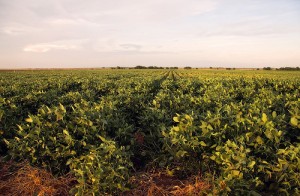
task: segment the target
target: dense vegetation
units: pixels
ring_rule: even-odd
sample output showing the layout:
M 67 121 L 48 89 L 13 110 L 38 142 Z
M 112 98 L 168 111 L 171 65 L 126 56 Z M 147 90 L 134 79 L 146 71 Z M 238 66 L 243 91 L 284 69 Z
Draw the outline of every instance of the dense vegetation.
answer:
M 63 71 L 36 71 L 0 72 L 0 142 L 2 155 L 17 160 L 28 160 L 34 165 L 45 168 L 57 175 L 73 174 L 77 180 L 76 186 L 71 190 L 71 194 L 87 195 L 92 193 L 99 194 L 118 194 L 130 188 L 128 181 L 133 172 L 147 168 L 167 168 L 170 173 L 183 178 L 200 172 L 206 179 L 211 179 L 212 187 L 209 192 L 216 194 L 254 195 L 267 194 L 299 194 L 300 180 L 300 73 L 285 71 L 193 70 L 67 70 Z

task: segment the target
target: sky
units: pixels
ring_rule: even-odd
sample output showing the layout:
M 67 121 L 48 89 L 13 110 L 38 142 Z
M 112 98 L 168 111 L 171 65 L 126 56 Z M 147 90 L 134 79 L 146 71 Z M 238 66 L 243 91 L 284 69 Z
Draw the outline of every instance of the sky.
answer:
M 0 0 L 0 69 L 25 68 L 59 68 L 129 66 L 141 65 L 146 66 L 182 66 L 205 67 L 281 67 L 286 66 L 295 67 L 300 66 L 300 0 L 89 0 L 85 1 L 79 0 Z

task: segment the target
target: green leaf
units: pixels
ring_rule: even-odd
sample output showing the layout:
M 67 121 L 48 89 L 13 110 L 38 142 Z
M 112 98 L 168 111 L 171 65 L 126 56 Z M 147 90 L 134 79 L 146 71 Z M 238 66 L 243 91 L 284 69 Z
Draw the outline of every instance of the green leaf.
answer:
M 167 175 L 170 176 L 174 176 L 174 170 L 170 170 L 167 166 L 166 171 Z
M 210 158 L 211 160 L 215 160 L 216 158 L 215 154 L 214 156 L 213 154 Z
M 4 111 L 2 110 L 0 110 L 0 122 L 4 114 Z
M 7 146 L 8 145 L 10 144 L 8 140 L 4 139 L 3 140 Z
M 271 130 L 266 130 L 264 133 L 265 135 L 268 139 L 273 140 L 274 137 Z
M 268 118 L 266 114 L 264 112 L 262 115 L 262 120 L 265 124 L 267 122 Z
M 203 146 L 207 146 L 205 142 L 201 141 L 200 140 L 200 145 Z
M 66 111 L 63 105 L 61 104 L 59 104 L 59 106 L 60 110 L 65 111 Z
M 239 176 L 240 172 L 241 171 L 236 170 L 232 170 L 232 175 L 235 176 Z
M 173 119 L 175 122 L 179 122 L 179 118 L 177 117 L 173 117 Z
M 263 144 L 263 141 L 261 137 L 259 136 L 256 137 L 256 142 L 259 144 Z
M 29 118 L 26 118 L 25 121 L 31 123 L 33 122 L 33 120 L 30 116 Z
M 107 141 L 104 137 L 100 136 L 97 136 L 102 140 L 100 141 L 106 142 Z
M 248 165 L 248 167 L 252 169 L 253 167 L 256 163 L 255 161 L 251 161 Z
M 177 132 L 180 130 L 179 127 L 173 127 L 173 130 Z
M 187 151 L 179 150 L 176 154 L 177 157 L 184 157 L 185 154 L 187 154 Z
M 69 136 L 69 132 L 65 129 L 63 131 L 64 134 Z
M 20 131 L 23 131 L 23 128 L 19 125 L 16 126 L 18 127 Z
M 82 170 L 78 169 L 75 170 L 75 171 L 82 176 L 84 175 L 84 172 Z
M 298 125 L 298 119 L 296 117 L 292 117 L 290 120 L 291 125 L 296 126 Z
M 66 163 L 66 165 L 70 165 L 71 164 L 73 160 L 71 159 L 69 159 Z
M 253 134 L 252 132 L 248 132 L 247 134 L 246 132 L 246 139 L 248 142 Z
M 63 115 L 61 113 L 57 112 L 56 113 L 56 118 L 57 116 L 56 120 L 58 121 L 63 119 Z
M 213 130 L 213 127 L 209 124 L 207 127 L 208 130 Z
M 277 115 L 276 111 L 273 111 L 272 113 L 272 117 L 275 118 L 277 117 Z

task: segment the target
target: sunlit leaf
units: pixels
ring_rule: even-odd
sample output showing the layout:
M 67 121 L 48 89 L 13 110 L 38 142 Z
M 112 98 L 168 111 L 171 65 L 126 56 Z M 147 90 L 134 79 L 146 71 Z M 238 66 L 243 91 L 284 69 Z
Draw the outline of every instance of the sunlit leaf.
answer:
M 290 122 L 293 126 L 297 126 L 298 124 L 298 119 L 294 117 L 293 116 L 290 120 Z
M 33 122 L 33 120 L 30 116 L 29 118 L 26 118 L 25 121 L 31 123 Z
M 262 115 L 262 120 L 265 124 L 266 123 L 268 119 L 266 114 L 264 112 Z
M 173 117 L 174 122 L 179 122 L 179 118 L 177 117 Z

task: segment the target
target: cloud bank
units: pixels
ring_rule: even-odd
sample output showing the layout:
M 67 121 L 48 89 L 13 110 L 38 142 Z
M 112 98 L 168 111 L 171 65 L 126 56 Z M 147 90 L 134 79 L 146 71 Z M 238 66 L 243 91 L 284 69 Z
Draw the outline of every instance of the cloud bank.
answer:
M 28 61 L 33 67 L 58 65 L 63 66 L 80 66 L 88 64 L 92 66 L 112 66 L 116 65 L 131 66 L 139 64 L 145 65 L 176 66 L 188 65 L 193 66 L 273 66 L 287 65 L 292 66 L 299 66 L 300 41 L 300 2 L 296 0 L 271 0 L 259 1 L 247 0 L 243 1 L 225 0 L 155 0 L 151 1 L 137 0 L 123 0 L 109 1 L 105 0 L 73 1 L 64 0 L 40 1 L 30 0 L 23 2 L 16 0 L 0 1 L 1 10 L 0 15 L 0 68 L 5 68 L 8 64 L 14 66 L 28 66 Z

